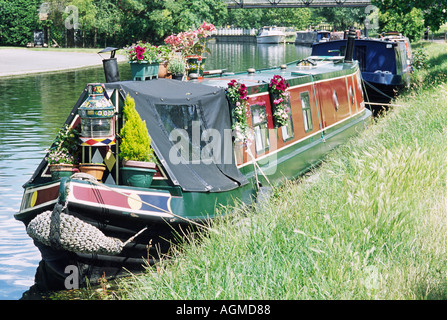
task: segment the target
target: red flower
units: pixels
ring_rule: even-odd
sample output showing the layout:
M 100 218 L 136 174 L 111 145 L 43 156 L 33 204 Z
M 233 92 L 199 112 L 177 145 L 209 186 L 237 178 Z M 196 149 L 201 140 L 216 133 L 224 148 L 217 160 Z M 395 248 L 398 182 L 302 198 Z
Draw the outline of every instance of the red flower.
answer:
M 230 87 L 234 87 L 237 82 L 238 81 L 234 79 L 230 81 L 227 85 Z

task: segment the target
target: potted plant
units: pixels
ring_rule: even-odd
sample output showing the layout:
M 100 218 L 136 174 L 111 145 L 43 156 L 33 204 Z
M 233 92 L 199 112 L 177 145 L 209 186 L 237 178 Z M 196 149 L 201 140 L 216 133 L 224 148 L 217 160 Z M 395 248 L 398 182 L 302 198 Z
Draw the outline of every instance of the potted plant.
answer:
M 48 162 L 52 178 L 57 179 L 64 177 L 70 176 L 77 171 L 77 166 L 79 155 L 79 133 L 76 129 L 68 127 L 66 124 L 59 132 L 52 145 L 47 151 L 48 153 L 45 159 Z
M 168 67 L 169 62 L 171 57 L 171 52 L 172 54 L 171 48 L 167 45 L 161 45 L 157 47 L 158 56 L 159 64 L 158 78 L 170 78 L 171 76 Z
M 186 66 L 184 59 L 180 56 L 176 56 L 169 61 L 168 65 L 168 69 L 171 74 L 172 72 L 173 78 L 174 78 L 181 81 L 185 72 Z
M 146 42 L 140 41 L 135 44 L 131 46 L 126 48 L 129 61 L 131 68 L 132 76 L 134 81 L 139 81 L 150 80 L 154 78 L 158 78 L 159 65 L 160 59 L 159 53 L 157 47 Z
M 211 33 L 216 29 L 214 25 L 205 22 L 197 29 L 179 33 L 178 35 L 173 34 L 164 39 L 165 43 L 172 47 L 172 51 L 179 52 L 186 58 L 187 68 L 187 74 L 196 73 L 200 76 L 202 76 L 206 59 L 203 55 L 205 52 L 210 53 L 210 49 L 206 47 L 207 39 Z
M 127 95 L 125 101 L 123 112 L 125 122 L 120 132 L 121 140 L 119 156 L 122 161 L 121 174 L 123 184 L 140 187 L 149 187 L 152 181 L 153 176 L 156 171 L 155 157 L 153 151 L 150 145 L 151 140 L 147 130 L 146 123 L 141 118 L 135 108 L 135 103 L 134 99 Z

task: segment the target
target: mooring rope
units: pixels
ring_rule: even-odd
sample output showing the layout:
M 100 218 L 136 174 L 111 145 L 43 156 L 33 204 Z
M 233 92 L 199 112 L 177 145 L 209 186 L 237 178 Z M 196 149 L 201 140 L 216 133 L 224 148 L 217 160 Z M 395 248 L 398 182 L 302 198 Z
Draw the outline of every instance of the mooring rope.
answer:
M 259 182 L 257 174 L 257 172 L 256 168 L 258 168 L 263 177 L 265 178 L 268 183 L 268 184 L 272 185 L 271 184 L 269 180 L 266 176 L 263 171 L 260 167 L 258 163 L 256 161 L 249 147 L 247 145 L 246 152 L 250 157 L 252 161 L 254 168 L 255 175 L 256 181 L 259 188 Z
M 367 81 L 363 79 L 362 79 L 365 84 L 366 84 L 370 87 L 375 91 L 380 94 L 389 99 L 392 100 L 395 98 L 391 97 L 380 90 Z

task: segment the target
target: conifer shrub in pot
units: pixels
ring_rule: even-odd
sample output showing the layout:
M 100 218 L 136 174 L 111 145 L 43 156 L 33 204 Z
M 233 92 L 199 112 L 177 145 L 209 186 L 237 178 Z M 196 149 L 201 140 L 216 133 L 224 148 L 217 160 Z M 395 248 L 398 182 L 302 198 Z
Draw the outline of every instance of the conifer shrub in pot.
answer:
M 125 122 L 120 132 L 121 140 L 119 156 L 122 161 L 122 166 L 120 170 L 122 183 L 126 185 L 138 187 L 149 187 L 152 181 L 153 176 L 156 171 L 156 160 L 152 149 L 150 145 L 151 139 L 147 130 L 146 124 L 135 109 L 135 100 L 127 94 L 125 101 L 123 112 Z

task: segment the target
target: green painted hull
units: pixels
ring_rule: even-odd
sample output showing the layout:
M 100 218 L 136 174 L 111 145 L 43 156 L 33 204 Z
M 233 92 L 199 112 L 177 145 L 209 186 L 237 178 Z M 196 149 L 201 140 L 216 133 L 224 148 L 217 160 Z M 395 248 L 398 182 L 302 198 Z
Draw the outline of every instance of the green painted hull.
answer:
M 258 161 L 258 164 L 262 171 L 262 173 L 257 170 L 257 179 L 261 182 L 264 187 L 270 184 L 277 185 L 288 179 L 292 179 L 297 178 L 322 161 L 329 152 L 349 139 L 365 129 L 372 113 L 366 109 L 363 112 L 349 119 L 338 125 L 324 131 L 323 137 L 320 132 L 299 142 L 285 148 Z M 251 181 L 248 185 L 229 191 L 221 193 L 202 193 L 184 192 L 181 198 L 176 201 L 175 208 L 177 213 L 190 219 L 214 218 L 216 215 L 216 209 L 224 205 L 233 204 L 236 202 L 241 202 L 249 204 L 255 201 L 257 192 L 254 165 L 249 163 L 239 169 Z M 264 175 L 267 177 L 268 181 L 265 179 Z

